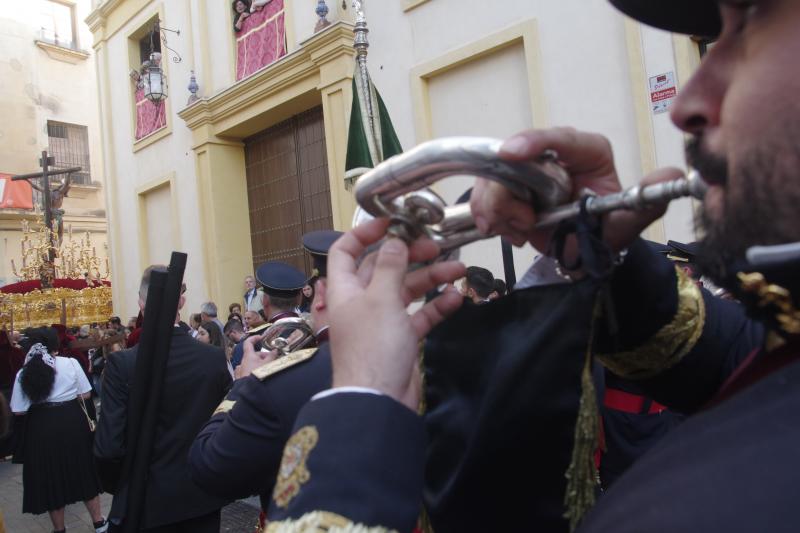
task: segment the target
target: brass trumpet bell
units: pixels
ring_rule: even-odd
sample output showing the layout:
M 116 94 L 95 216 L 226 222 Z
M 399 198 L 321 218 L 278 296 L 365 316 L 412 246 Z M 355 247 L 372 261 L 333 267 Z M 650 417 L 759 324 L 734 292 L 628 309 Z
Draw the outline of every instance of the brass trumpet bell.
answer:
M 282 356 L 309 346 L 315 341 L 315 337 L 312 327 L 305 319 L 291 317 L 277 320 L 276 322 L 269 326 L 262 337 L 261 343 L 263 347 L 270 351 L 277 351 L 279 356 Z

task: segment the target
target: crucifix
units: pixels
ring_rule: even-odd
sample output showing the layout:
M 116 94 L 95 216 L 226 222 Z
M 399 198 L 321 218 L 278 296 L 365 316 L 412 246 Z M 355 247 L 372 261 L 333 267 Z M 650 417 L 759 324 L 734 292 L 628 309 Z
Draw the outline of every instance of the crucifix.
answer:
M 20 175 L 12 177 L 12 181 L 27 180 L 33 188 L 43 193 L 43 209 L 45 226 L 49 231 L 48 261 L 40 276 L 43 288 L 51 288 L 54 275 L 54 266 L 55 252 L 52 234 L 53 226 L 52 222 L 54 211 L 57 216 L 58 223 L 57 232 L 59 245 L 63 235 L 63 212 L 62 207 L 64 198 L 68 193 L 70 186 L 70 173 L 82 171 L 82 167 L 60 168 L 49 168 L 55 164 L 54 156 L 48 156 L 48 152 L 44 149 L 40 162 L 42 168 L 41 172 Z M 51 189 L 50 176 L 66 174 L 66 180 L 55 189 Z M 29 180 L 42 179 L 41 187 Z

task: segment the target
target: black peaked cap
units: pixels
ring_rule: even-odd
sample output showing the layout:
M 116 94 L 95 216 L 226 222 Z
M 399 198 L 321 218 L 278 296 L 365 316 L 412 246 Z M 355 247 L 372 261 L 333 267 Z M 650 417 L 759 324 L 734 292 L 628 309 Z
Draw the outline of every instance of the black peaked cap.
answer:
M 321 230 L 307 233 L 303 235 L 302 242 L 304 248 L 310 255 L 312 259 L 315 271 L 310 278 L 319 277 L 327 277 L 327 260 L 329 249 L 337 239 L 343 235 L 343 232 L 331 230 Z
M 704 37 L 716 37 L 721 31 L 721 19 L 719 9 L 719 2 L 715 0 L 610 0 L 612 4 L 625 14 L 647 25 L 677 33 L 693 35 Z
M 291 297 L 297 295 L 305 284 L 306 279 L 304 274 L 299 270 L 285 263 L 277 261 L 269 261 L 259 266 L 256 272 L 256 278 L 263 287 L 265 292 L 270 295 L 278 297 Z

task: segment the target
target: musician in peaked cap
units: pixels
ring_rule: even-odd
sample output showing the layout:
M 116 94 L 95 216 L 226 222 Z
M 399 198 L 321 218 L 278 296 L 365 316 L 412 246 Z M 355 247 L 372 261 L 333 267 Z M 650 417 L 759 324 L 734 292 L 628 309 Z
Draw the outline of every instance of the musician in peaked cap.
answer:
M 606 320 L 598 321 L 596 349 L 605 365 L 624 377 L 639 380 L 659 403 L 694 414 L 664 438 L 621 477 L 579 524 L 580 532 L 662 532 L 798 531 L 800 519 L 797 513 L 800 430 L 796 422 L 800 404 L 800 212 L 796 207 L 800 197 L 800 154 L 795 133 L 800 122 L 796 93 L 800 77 L 795 61 L 800 50 L 800 4 L 795 0 L 718 1 L 712 0 L 612 0 L 623 12 L 645 23 L 667 30 L 717 37 L 717 41 L 679 95 L 672 109 L 672 121 L 691 136 L 689 158 L 710 185 L 703 209 L 703 270 L 742 299 L 743 306 L 713 298 L 637 235 L 664 212 L 665 207 L 636 212 L 616 212 L 603 216 L 605 243 L 615 252 L 627 251 L 611 277 L 612 308 L 619 325 L 615 339 Z M 320 520 L 354 494 L 359 494 L 362 509 L 339 517 L 344 524 L 393 525 L 400 522 L 394 514 L 419 495 L 407 487 L 419 479 L 381 479 L 386 474 L 370 464 L 387 444 L 383 460 L 392 461 L 398 434 L 387 435 L 385 442 L 352 441 L 334 431 L 346 418 L 334 414 L 348 402 L 357 402 L 374 417 L 403 402 L 402 387 L 393 388 L 380 381 L 389 377 L 407 383 L 396 371 L 417 355 L 400 344 L 404 337 L 374 322 L 370 329 L 334 322 L 334 385 L 344 384 L 335 376 L 348 375 L 345 385 L 375 388 L 372 394 L 339 392 L 311 402 L 301 412 L 284 458 L 285 471 L 296 479 L 273 505 L 288 526 Z M 575 180 L 575 191 L 588 187 L 601 194 L 620 190 L 609 141 L 601 136 L 563 128 L 522 133 L 506 141 L 501 155 L 508 160 L 533 159 L 546 149 L 555 149 Z M 535 213 L 494 184 L 478 181 L 473 193 L 472 208 L 479 229 L 503 234 L 519 245 L 529 240 L 537 249 L 546 250 L 550 235 L 534 229 Z M 531 502 L 521 529 L 536 529 L 539 502 Z M 680 172 L 666 168 L 646 177 L 643 182 L 671 181 Z M 412 449 L 393 462 L 395 470 L 414 469 Z M 384 326 L 399 318 L 400 311 L 373 314 Z M 331 269 L 331 296 L 335 303 L 339 273 Z M 351 294 L 347 307 L 359 309 L 363 300 Z M 422 424 L 408 421 L 405 436 Z M 346 448 L 351 453 L 336 455 L 322 452 Z M 363 349 L 378 342 L 388 351 Z M 405 446 L 425 446 L 408 436 Z M 761 322 L 770 329 L 766 336 L 759 334 Z M 371 375 L 357 370 L 369 364 Z M 406 510 L 406 524 L 414 511 Z
M 297 412 L 314 394 L 329 387 L 331 380 L 331 368 L 328 344 L 328 324 L 325 283 L 327 252 L 331 245 L 342 233 L 334 231 L 320 231 L 305 235 L 302 244 L 312 258 L 319 275 L 311 313 L 319 348 L 299 350 L 256 368 L 245 377 L 236 380 L 230 393 L 200 432 L 190 451 L 190 465 L 195 482 L 209 491 L 232 499 L 257 494 L 261 497 L 263 509 L 267 508 L 284 445 L 288 439 Z M 286 309 L 306 280 L 304 275 L 287 265 L 271 263 L 258 268 L 259 281 L 265 286 L 265 309 L 274 309 L 274 298 L 284 298 Z M 295 315 L 286 311 L 271 317 L 272 321 Z
M 259 266 L 256 272 L 256 277 L 263 286 L 261 308 L 266 321 L 261 324 L 248 329 L 246 337 L 236 345 L 232 358 L 236 363 L 236 368 L 246 358 L 252 361 L 255 353 L 261 350 L 261 345 L 254 338 L 259 337 L 277 320 L 284 318 L 294 318 L 298 316 L 295 309 L 300 292 L 305 282 L 304 274 L 290 265 L 277 261 L 268 261 Z M 245 375 L 253 368 L 249 368 Z
M 263 303 L 264 315 L 269 325 L 282 318 L 297 317 L 295 310 L 300 292 L 305 284 L 306 278 L 302 272 L 288 264 L 277 261 L 268 261 L 257 268 L 256 277 L 263 287 L 264 293 Z

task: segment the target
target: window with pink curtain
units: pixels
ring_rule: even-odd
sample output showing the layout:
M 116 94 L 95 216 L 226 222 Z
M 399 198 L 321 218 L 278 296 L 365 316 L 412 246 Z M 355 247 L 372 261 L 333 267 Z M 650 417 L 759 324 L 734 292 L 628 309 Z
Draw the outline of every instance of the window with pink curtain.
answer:
M 272 63 L 287 53 L 284 19 L 284 0 L 272 0 L 259 11 L 255 11 L 243 22 L 241 30 L 236 33 L 236 77 L 237 81 L 249 76 L 263 67 Z
M 137 141 L 166 126 L 166 110 L 164 101 L 155 104 L 144 97 L 144 88 L 137 88 L 135 95 L 136 105 L 136 123 L 135 138 Z

